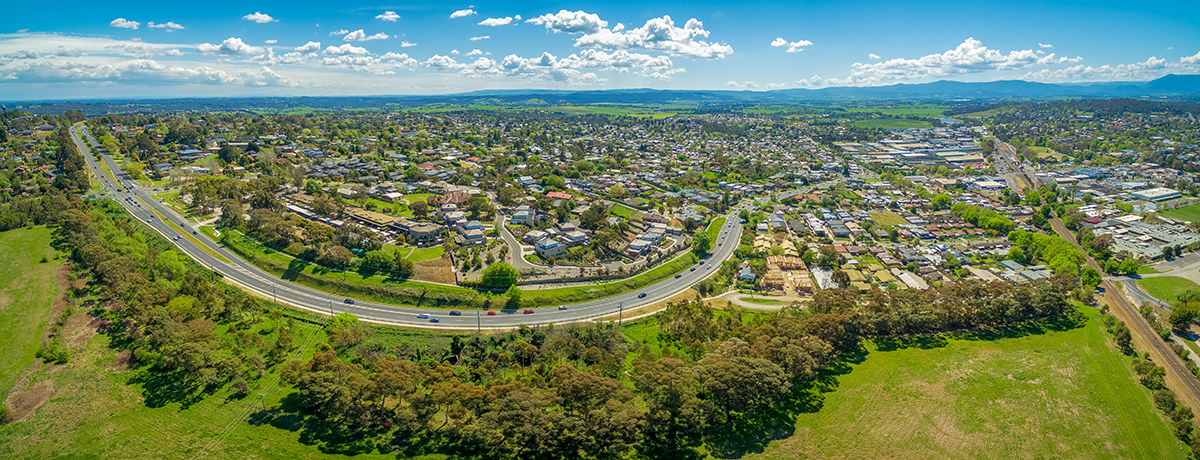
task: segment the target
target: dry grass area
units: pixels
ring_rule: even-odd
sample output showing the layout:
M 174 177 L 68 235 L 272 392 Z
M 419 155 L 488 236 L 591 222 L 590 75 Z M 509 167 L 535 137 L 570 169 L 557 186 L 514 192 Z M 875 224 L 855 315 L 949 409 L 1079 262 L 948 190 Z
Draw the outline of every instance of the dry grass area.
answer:
M 415 263 L 414 266 L 415 273 L 412 279 L 418 281 L 424 281 L 450 284 L 454 284 L 456 280 L 452 271 L 450 261 L 447 257 L 440 257 L 434 259 Z
M 952 458 L 1012 459 L 1187 458 L 1184 448 L 1173 436 L 1129 368 L 1129 361 L 1110 346 L 1094 315 L 1084 328 L 1038 333 L 1015 331 L 1003 338 L 984 340 L 973 338 L 870 344 L 866 358 L 829 374 L 811 390 L 819 402 L 813 411 L 797 415 L 791 436 L 767 444 L 761 454 L 749 455 L 746 459 L 789 458 L 833 459 L 848 458 L 882 458 L 905 459 Z

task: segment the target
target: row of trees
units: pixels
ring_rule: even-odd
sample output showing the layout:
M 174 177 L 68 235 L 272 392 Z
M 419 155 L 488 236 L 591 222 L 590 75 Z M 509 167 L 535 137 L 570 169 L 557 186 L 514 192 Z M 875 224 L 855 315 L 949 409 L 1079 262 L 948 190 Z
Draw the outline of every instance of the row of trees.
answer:
M 439 453 L 490 458 L 584 458 L 628 456 L 635 452 L 652 457 L 676 458 L 694 455 L 691 449 L 703 443 L 723 449 L 718 432 L 753 429 L 746 423 L 764 411 L 778 410 L 843 353 L 858 350 L 863 339 L 1071 319 L 1073 310 L 1062 294 L 1075 286 L 1071 277 L 1062 275 L 1026 286 L 972 282 L 926 291 L 873 291 L 864 298 L 845 290 L 820 291 L 808 308 L 789 308 L 780 313 L 744 315 L 734 307 L 722 313 L 699 301 L 674 303 L 650 321 L 654 330 L 644 342 L 630 340 L 611 324 L 523 329 L 513 333 L 454 340 L 438 354 L 416 354 L 401 349 L 383 350 L 370 339 L 346 342 L 337 335 L 310 360 L 291 362 L 284 375 L 297 387 L 299 408 L 327 432 L 338 432 L 354 451 L 401 449 L 401 455 Z M 629 365 L 624 364 L 629 353 L 636 356 Z

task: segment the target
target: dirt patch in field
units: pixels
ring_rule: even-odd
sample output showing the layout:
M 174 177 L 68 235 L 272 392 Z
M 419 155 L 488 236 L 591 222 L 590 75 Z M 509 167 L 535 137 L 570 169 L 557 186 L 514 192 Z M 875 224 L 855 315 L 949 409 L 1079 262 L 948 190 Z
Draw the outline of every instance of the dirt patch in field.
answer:
M 69 318 L 64 327 L 64 339 L 74 348 L 78 348 L 85 344 L 92 338 L 107 327 L 107 321 L 100 318 L 94 317 L 88 313 L 77 313 Z
M 32 414 L 41 406 L 48 401 L 54 390 L 54 386 L 50 380 L 40 382 L 29 389 L 25 391 L 11 394 L 5 403 L 10 410 L 9 419 L 18 422 L 23 420 L 27 417 Z
M 119 352 L 115 355 L 112 362 L 106 369 L 110 372 L 118 373 L 126 371 L 136 367 L 136 359 L 134 358 L 133 351 L 127 349 Z
M 426 281 L 449 284 L 454 284 L 456 280 L 451 267 L 449 259 L 445 257 L 415 263 L 414 266 L 415 273 L 412 279 L 420 281 Z

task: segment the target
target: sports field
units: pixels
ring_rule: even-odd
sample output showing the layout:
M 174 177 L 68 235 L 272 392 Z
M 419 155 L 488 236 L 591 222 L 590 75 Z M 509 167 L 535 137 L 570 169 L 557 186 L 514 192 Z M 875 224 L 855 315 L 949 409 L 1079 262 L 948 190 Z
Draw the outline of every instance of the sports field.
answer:
M 1157 212 L 1157 215 L 1174 219 L 1178 219 L 1190 222 L 1200 222 L 1200 203 L 1184 207 Z

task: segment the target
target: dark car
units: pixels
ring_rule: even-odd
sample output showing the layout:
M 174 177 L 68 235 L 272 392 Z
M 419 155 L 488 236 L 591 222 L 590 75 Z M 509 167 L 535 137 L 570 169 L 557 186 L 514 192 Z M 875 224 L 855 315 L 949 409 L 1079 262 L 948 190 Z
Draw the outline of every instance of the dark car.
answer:
M 643 292 L 638 295 L 638 298 L 644 298 L 648 295 L 647 294 Z
M 433 323 L 437 323 L 440 322 L 440 319 L 436 317 L 432 317 L 434 318 L 430 318 L 429 322 Z
M 693 272 L 697 269 L 695 267 L 691 267 L 689 270 L 689 271 Z
M 566 310 L 569 308 L 565 305 L 560 305 L 559 307 L 558 305 L 558 310 L 563 311 L 561 310 Z
M 449 314 L 452 316 L 460 316 L 462 313 L 460 311 L 456 310 L 451 310 Z
M 344 299 L 344 303 L 349 304 L 355 304 L 355 301 L 352 299 L 346 298 L 348 299 Z

